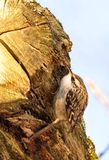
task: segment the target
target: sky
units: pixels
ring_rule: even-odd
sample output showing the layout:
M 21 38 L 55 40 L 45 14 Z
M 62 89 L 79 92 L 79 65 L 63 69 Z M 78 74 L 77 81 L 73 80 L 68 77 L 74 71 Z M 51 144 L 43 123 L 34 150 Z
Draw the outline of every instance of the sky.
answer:
M 109 109 L 104 106 L 92 93 L 87 81 L 92 80 L 94 83 L 102 92 L 109 99 L 109 84 L 108 86 L 109 80 L 109 42 L 109 0 L 68 0 L 70 1 L 64 0 L 36 0 L 43 6 L 49 8 L 52 13 L 57 17 L 62 24 L 66 33 L 68 34 L 70 38 L 73 43 L 73 47 L 71 53 L 70 51 L 71 63 L 73 72 L 78 74 L 84 79 L 87 86 L 88 91 L 89 95 L 89 103 L 84 115 L 85 120 L 86 124 L 86 129 L 87 135 L 91 138 L 94 143 L 96 147 L 96 151 L 98 154 L 104 150 L 109 143 Z M 103 160 L 109 160 L 109 151 L 100 159 Z

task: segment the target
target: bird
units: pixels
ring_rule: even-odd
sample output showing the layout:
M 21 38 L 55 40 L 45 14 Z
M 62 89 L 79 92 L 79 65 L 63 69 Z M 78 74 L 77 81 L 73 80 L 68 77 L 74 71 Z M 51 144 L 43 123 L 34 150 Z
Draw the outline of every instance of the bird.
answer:
M 75 126 L 79 119 L 81 119 L 83 115 L 85 109 L 88 103 L 88 93 L 86 88 L 84 82 L 81 77 L 74 73 L 70 71 L 60 80 L 60 84 L 57 92 L 54 98 L 54 102 L 55 116 L 55 120 L 50 124 L 49 124 L 44 128 L 34 134 L 31 138 L 32 139 L 33 139 L 37 137 L 44 132 L 45 132 L 50 129 L 56 125 L 60 122 L 64 121 L 68 121 L 72 128 Z

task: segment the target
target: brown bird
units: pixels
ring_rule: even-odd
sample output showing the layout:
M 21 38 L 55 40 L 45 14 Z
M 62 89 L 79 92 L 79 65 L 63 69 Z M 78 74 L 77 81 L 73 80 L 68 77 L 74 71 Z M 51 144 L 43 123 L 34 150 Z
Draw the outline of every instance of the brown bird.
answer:
M 41 130 L 33 135 L 31 138 L 32 139 L 33 139 L 37 137 L 44 132 L 50 129 L 58 123 L 64 121 L 68 121 L 71 125 L 71 127 L 74 127 L 75 125 L 82 116 L 87 105 L 88 101 L 88 94 L 86 88 L 82 79 L 77 75 L 68 71 L 70 72 L 61 79 L 59 88 L 56 95 L 54 99 L 55 115 L 55 121 L 54 121 L 46 127 Z

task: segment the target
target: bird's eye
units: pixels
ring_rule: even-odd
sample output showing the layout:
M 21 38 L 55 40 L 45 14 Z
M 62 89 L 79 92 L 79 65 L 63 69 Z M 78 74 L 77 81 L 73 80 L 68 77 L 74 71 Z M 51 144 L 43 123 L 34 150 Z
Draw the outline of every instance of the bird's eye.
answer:
M 71 80 L 74 81 L 75 81 L 75 79 L 72 75 Z

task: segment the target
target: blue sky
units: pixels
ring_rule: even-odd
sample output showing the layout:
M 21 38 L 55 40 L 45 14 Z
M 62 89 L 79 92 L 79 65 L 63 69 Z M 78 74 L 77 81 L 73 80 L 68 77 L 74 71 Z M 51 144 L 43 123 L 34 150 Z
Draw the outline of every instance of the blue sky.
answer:
M 47 7 L 51 10 L 53 14 L 57 17 L 62 24 L 65 30 L 73 42 L 73 47 L 70 55 L 72 62 L 72 70 L 82 76 L 86 80 L 86 84 L 88 79 L 93 81 L 96 85 L 102 92 L 105 95 L 109 98 L 109 82 L 108 78 L 109 74 L 109 0 L 68 0 L 70 1 L 64 0 L 37 0 L 42 6 Z M 86 123 L 87 130 L 87 135 L 92 139 L 96 146 L 97 153 L 99 153 L 108 145 L 109 141 L 109 110 L 101 104 L 97 98 L 93 95 L 88 86 L 87 85 L 89 94 L 89 103 L 88 107 L 85 112 L 84 116 Z M 109 151 L 102 159 L 103 160 L 109 160 Z

